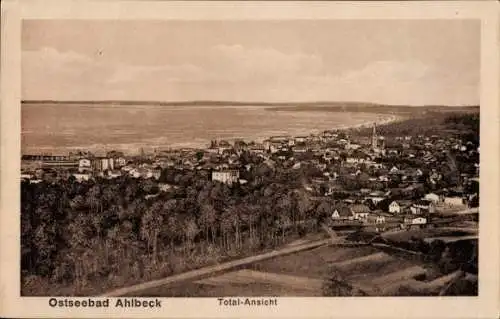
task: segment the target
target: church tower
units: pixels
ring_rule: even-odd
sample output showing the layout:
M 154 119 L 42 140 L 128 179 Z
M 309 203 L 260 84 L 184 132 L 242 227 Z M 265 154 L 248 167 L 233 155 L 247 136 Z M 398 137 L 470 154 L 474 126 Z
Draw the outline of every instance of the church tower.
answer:
M 373 126 L 372 137 L 372 149 L 377 149 L 378 147 L 378 137 L 376 129 L 376 124 L 375 122 Z

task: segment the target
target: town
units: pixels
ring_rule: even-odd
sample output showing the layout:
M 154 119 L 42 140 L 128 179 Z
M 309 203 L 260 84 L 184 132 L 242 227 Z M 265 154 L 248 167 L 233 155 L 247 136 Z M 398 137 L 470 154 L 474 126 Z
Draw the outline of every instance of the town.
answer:
M 206 148 L 158 149 L 148 153 L 141 149 L 137 155 L 128 155 L 116 150 L 101 154 L 80 151 L 62 155 L 40 154 L 22 155 L 21 168 L 23 216 L 54 209 L 69 219 L 67 210 L 88 211 L 103 215 L 100 219 L 89 217 L 89 232 L 104 241 L 116 240 L 116 232 L 126 232 L 120 236 L 129 238 L 128 249 L 119 248 L 121 257 L 131 256 L 132 242 L 140 239 L 147 247 L 143 249 L 154 265 L 169 262 L 160 251 L 181 246 L 185 255 L 201 242 L 219 247 L 233 257 L 249 247 L 258 252 L 269 245 L 275 247 L 295 238 L 320 231 L 322 226 L 340 234 L 381 233 L 422 231 L 461 222 L 468 229 L 477 222 L 479 202 L 479 133 L 467 135 L 453 129 L 437 131 L 421 129 L 417 133 L 391 129 L 412 120 L 404 120 L 400 123 L 390 123 L 379 127 L 375 124 L 354 129 L 332 130 L 301 136 L 273 136 L 261 142 L 213 140 Z M 95 265 L 75 265 L 67 269 L 57 268 L 47 260 L 55 257 L 47 252 L 47 241 L 60 235 L 48 231 L 42 216 L 22 218 L 33 229 L 39 225 L 35 234 L 23 233 L 23 268 L 28 273 L 39 273 L 37 266 L 63 283 L 71 268 L 77 281 L 91 273 L 96 277 Z M 477 114 L 441 115 L 442 122 L 466 129 L 471 117 L 477 120 Z M 97 247 L 85 239 L 76 239 L 71 237 L 66 239 L 70 248 L 88 254 Z M 68 229 L 82 228 L 86 221 L 69 222 Z M 175 266 L 169 265 L 168 273 L 176 273 Z M 25 199 L 38 197 L 37 205 Z M 119 270 L 109 269 L 103 273 L 108 275 Z M 146 276 L 143 264 L 140 279 Z M 83 234 L 71 236 L 91 236 L 82 229 Z M 128 228 L 123 226 L 122 221 L 129 221 Z M 72 253 L 70 259 L 77 260 L 78 256 Z

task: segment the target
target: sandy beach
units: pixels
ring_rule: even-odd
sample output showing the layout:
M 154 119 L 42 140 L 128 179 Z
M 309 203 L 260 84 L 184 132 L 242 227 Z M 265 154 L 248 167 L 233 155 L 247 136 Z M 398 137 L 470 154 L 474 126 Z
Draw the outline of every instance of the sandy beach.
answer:
M 52 106 L 30 106 L 22 108 L 22 150 L 24 154 L 50 153 L 54 155 L 62 155 L 79 150 L 84 150 L 99 154 L 112 150 L 118 150 L 130 155 L 138 153 L 141 148 L 146 152 L 150 152 L 157 148 L 161 149 L 176 148 L 205 148 L 213 139 L 230 141 L 239 140 L 261 142 L 269 137 L 279 135 L 300 136 L 320 133 L 326 130 L 361 128 L 375 124 L 382 125 L 401 120 L 401 116 L 390 114 L 351 112 L 323 112 L 319 111 L 303 112 L 269 112 L 266 107 L 218 107 L 211 109 L 206 107 L 172 108 L 123 108 L 105 107 L 65 108 L 63 104 Z M 81 116 L 93 119 L 82 126 Z

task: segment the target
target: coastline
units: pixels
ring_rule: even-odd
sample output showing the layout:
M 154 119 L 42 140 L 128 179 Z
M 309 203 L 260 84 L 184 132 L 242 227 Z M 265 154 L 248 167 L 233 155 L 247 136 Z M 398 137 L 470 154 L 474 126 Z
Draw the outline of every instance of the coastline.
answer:
M 21 148 L 21 154 L 38 153 L 49 153 L 53 155 L 66 155 L 70 152 L 80 151 L 78 150 L 100 153 L 112 150 L 121 151 L 128 155 L 135 155 L 141 148 L 147 151 L 152 151 L 155 149 L 204 149 L 208 147 L 211 139 L 200 138 L 196 141 L 173 143 L 166 144 L 161 142 L 162 137 L 158 137 L 147 144 L 142 142 L 109 144 L 98 144 L 80 145 L 60 147 L 49 146 Z M 409 117 L 399 114 L 367 113 L 375 116 L 375 119 L 367 120 L 360 123 L 352 124 L 342 124 L 331 128 L 331 130 L 349 131 L 371 127 L 374 123 L 378 126 L 382 126 L 406 120 Z M 261 134 L 246 136 L 236 136 L 228 138 L 218 138 L 218 140 L 225 140 L 232 143 L 236 140 L 242 140 L 248 143 L 252 141 L 257 143 L 261 143 L 272 136 L 268 131 Z M 294 133 L 278 131 L 276 135 L 302 136 L 303 135 L 317 135 L 326 130 L 314 129 L 305 129 L 292 132 Z

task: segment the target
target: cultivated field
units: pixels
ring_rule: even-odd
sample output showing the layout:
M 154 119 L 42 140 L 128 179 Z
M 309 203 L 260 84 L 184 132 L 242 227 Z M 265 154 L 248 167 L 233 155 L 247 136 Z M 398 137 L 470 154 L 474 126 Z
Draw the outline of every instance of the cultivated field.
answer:
M 407 242 L 412 238 L 416 238 L 420 239 L 436 237 L 455 237 L 468 236 L 477 234 L 475 230 L 471 228 L 470 229 L 445 227 L 441 227 L 439 228 L 432 228 L 393 232 L 384 234 L 382 236 L 387 239 L 396 242 Z
M 441 290 L 462 279 L 459 272 L 454 273 L 444 276 L 417 260 L 411 260 L 368 246 L 351 248 L 330 246 L 323 246 L 313 249 L 259 261 L 207 277 L 176 283 L 172 285 L 159 287 L 144 291 L 138 295 L 147 296 L 180 297 L 252 296 L 322 296 L 324 280 L 330 275 L 333 269 L 339 272 L 343 280 L 371 295 L 383 295 L 387 296 L 406 295 L 438 295 Z
M 378 251 L 372 247 L 352 248 L 326 247 L 321 247 L 312 250 L 306 251 L 296 254 L 285 256 L 256 263 L 251 265 L 250 268 L 255 270 L 299 276 L 306 276 L 312 278 L 318 278 L 323 279 L 328 273 L 329 265 L 335 262 L 344 261 L 369 255 Z

